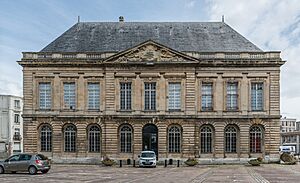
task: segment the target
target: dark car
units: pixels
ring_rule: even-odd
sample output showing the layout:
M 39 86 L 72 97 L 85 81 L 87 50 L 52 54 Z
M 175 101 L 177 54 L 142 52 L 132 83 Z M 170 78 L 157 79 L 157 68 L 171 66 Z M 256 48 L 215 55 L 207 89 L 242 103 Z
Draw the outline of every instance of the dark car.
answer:
M 33 175 L 40 171 L 43 173 L 47 173 L 50 170 L 51 166 L 49 161 L 47 157 L 41 154 L 16 154 L 18 155 L 13 155 L 9 157 L 9 158 L 2 162 L 0 162 L 0 174 L 2 174 L 6 172 L 10 172 L 14 173 L 19 172 L 29 172 L 29 174 Z

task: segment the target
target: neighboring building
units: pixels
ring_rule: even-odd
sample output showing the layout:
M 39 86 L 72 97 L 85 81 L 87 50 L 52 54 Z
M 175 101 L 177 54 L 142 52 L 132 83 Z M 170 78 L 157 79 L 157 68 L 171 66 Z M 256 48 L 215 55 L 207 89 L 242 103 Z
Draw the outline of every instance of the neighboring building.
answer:
M 185 159 L 193 156 L 201 160 L 209 159 L 220 160 L 239 160 L 261 156 L 277 160 L 280 141 L 280 81 L 280 66 L 284 64 L 278 51 L 264 52 L 223 22 L 125 22 L 121 18 L 119 22 L 79 22 L 39 52 L 24 52 L 22 60 L 18 62 L 23 68 L 24 90 L 24 147 L 26 152 L 41 152 L 51 157 L 55 161 L 92 161 L 106 156 L 116 159 L 136 159 L 142 150 L 154 150 L 158 155 L 159 160 L 168 159 Z
M 300 131 L 300 121 L 296 121 L 296 131 Z
M 292 118 L 288 118 L 284 117 L 285 118 L 281 118 L 281 130 L 279 131 L 284 132 L 292 132 L 296 130 L 296 119 Z
M 300 131 L 299 129 L 300 125 L 299 120 L 297 123 L 297 120 L 293 118 L 289 118 L 283 117 L 285 118 L 281 118 L 281 145 L 284 146 L 295 146 L 296 154 L 300 154 Z
M 23 137 L 22 139 L 23 129 L 22 108 L 23 106 L 22 97 L 15 96 L 9 95 L 0 95 L 0 158 L 6 157 L 14 153 L 19 153 L 23 151 Z

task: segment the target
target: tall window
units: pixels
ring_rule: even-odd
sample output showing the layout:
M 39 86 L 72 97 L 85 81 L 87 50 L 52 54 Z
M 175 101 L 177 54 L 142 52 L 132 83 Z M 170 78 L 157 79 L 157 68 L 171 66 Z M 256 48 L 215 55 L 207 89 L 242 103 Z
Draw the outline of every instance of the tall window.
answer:
M 20 128 L 15 128 L 14 131 L 14 135 L 13 139 L 16 140 L 21 140 L 20 132 Z
M 227 110 L 237 110 L 238 108 L 238 83 L 236 82 L 228 82 L 227 85 L 227 94 L 226 98 L 227 100 L 227 104 L 226 106 Z
M 181 150 L 181 131 L 179 127 L 177 126 L 171 126 L 168 131 L 169 147 L 169 152 L 172 153 L 179 153 Z
M 236 152 L 237 140 L 237 129 L 233 126 L 228 126 L 227 128 L 226 126 L 225 133 L 225 152 L 229 153 L 233 153 Z
M 20 122 L 20 115 L 19 114 L 15 114 L 14 117 L 14 122 L 17 124 L 21 123 Z
M 201 92 L 201 109 L 204 111 L 211 111 L 213 108 L 212 104 L 213 100 L 212 85 L 213 87 L 212 83 L 202 83 Z
M 250 152 L 253 153 L 260 153 L 262 149 L 261 150 L 262 144 L 262 129 L 258 126 L 252 126 L 250 129 Z
M 263 109 L 263 83 L 251 83 L 251 107 L 253 111 L 262 111 Z
M 64 83 L 64 104 L 66 108 L 71 109 L 75 109 L 76 105 L 75 98 L 76 98 L 75 93 L 75 83 Z
M 69 125 L 65 128 L 64 133 L 64 138 L 65 152 L 75 152 L 76 150 L 76 130 L 75 126 L 71 125 Z
M 120 83 L 120 104 L 121 110 L 131 110 L 131 83 Z
M 40 135 L 41 151 L 51 152 L 52 150 L 52 132 L 51 128 L 47 125 L 45 125 L 41 127 Z
M 125 125 L 121 127 L 120 132 L 120 145 L 121 145 L 120 149 L 122 153 L 129 153 L 133 150 L 131 150 L 132 142 L 132 130 L 130 126 L 126 125 Z
M 99 109 L 100 107 L 100 87 L 99 83 L 89 83 L 88 86 L 88 109 Z
M 156 83 L 145 83 L 145 110 L 156 110 Z
M 169 94 L 168 98 L 169 98 L 168 102 L 168 106 L 169 110 L 180 110 L 181 108 L 181 84 L 179 83 L 169 83 Z
M 201 140 L 200 138 L 201 142 L 201 153 L 211 153 L 212 151 L 212 128 L 209 126 L 204 126 L 205 127 L 202 127 L 200 132 Z
M 14 107 L 18 109 L 20 108 L 20 100 L 14 100 Z
M 51 83 L 39 83 L 39 105 L 40 109 L 50 109 L 51 107 Z
M 100 145 L 101 135 L 100 128 L 98 126 L 94 125 L 90 127 L 88 132 L 89 144 L 89 152 L 100 152 Z

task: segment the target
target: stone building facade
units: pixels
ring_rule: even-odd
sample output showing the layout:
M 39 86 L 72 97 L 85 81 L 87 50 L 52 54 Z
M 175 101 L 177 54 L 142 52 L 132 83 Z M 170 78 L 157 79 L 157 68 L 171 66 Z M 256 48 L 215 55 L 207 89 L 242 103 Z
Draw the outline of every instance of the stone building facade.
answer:
M 93 161 L 107 156 L 117 160 L 136 159 L 142 150 L 155 150 L 159 160 L 170 159 L 185 159 L 191 157 L 212 161 L 217 159 L 228 160 L 238 160 L 261 156 L 274 160 L 278 158 L 278 149 L 280 142 L 280 81 L 280 66 L 284 64 L 280 56 L 280 52 L 264 52 L 239 34 L 223 22 L 168 23 L 146 22 L 79 22 L 39 52 L 24 52 L 22 60 L 18 62 L 23 68 L 24 90 L 24 152 L 41 152 L 51 157 L 55 161 Z

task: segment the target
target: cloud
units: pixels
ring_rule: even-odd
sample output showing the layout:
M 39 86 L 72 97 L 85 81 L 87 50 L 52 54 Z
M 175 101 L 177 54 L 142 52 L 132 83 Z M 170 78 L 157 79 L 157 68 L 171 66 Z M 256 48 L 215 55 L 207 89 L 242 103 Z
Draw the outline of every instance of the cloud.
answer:
M 216 0 L 212 1 L 206 1 L 211 4 L 208 7 L 211 21 L 212 20 L 220 19 L 221 15 L 225 14 L 225 22 L 227 23 L 259 47 L 266 51 L 274 50 L 282 51 L 281 58 L 288 61 L 285 65 L 281 67 L 281 113 L 289 114 L 293 117 L 300 118 L 300 113 L 296 111 L 300 102 L 300 76 L 299 72 L 300 64 L 299 58 L 300 48 L 300 3 L 296 0 L 291 0 L 287 1 L 277 0 L 270 1 L 266 0 L 253 1 L 243 0 L 238 1 L 232 0 Z
M 103 0 L 91 1 L 84 4 L 85 8 L 82 8 L 82 1 L 75 1 L 72 3 L 56 0 L 49 1 L 43 0 L 24 0 L 24 2 L 6 1 L 0 1 L 0 65 L 0 93 L 13 94 L 22 94 L 22 69 L 15 61 L 21 59 L 21 51 L 38 51 L 52 41 L 76 22 L 77 15 L 81 15 L 83 20 L 92 21 L 116 21 L 118 16 L 121 14 L 125 16 L 125 20 L 152 21 L 221 21 L 222 15 L 225 15 L 225 22 L 231 26 L 259 47 L 266 51 L 273 50 L 281 50 L 283 59 L 288 61 L 281 69 L 281 109 L 282 113 L 290 114 L 300 119 L 300 114 L 296 110 L 300 101 L 300 76 L 299 72 L 300 66 L 299 56 L 300 50 L 300 4 L 298 0 L 259 0 L 255 1 L 243 0 L 185 0 L 163 1 L 154 0 L 152 1 L 142 1 L 138 0 L 117 2 L 113 1 L 108 2 Z
M 193 8 L 195 5 L 196 1 L 194 0 L 186 0 L 185 5 L 185 7 L 189 8 Z

